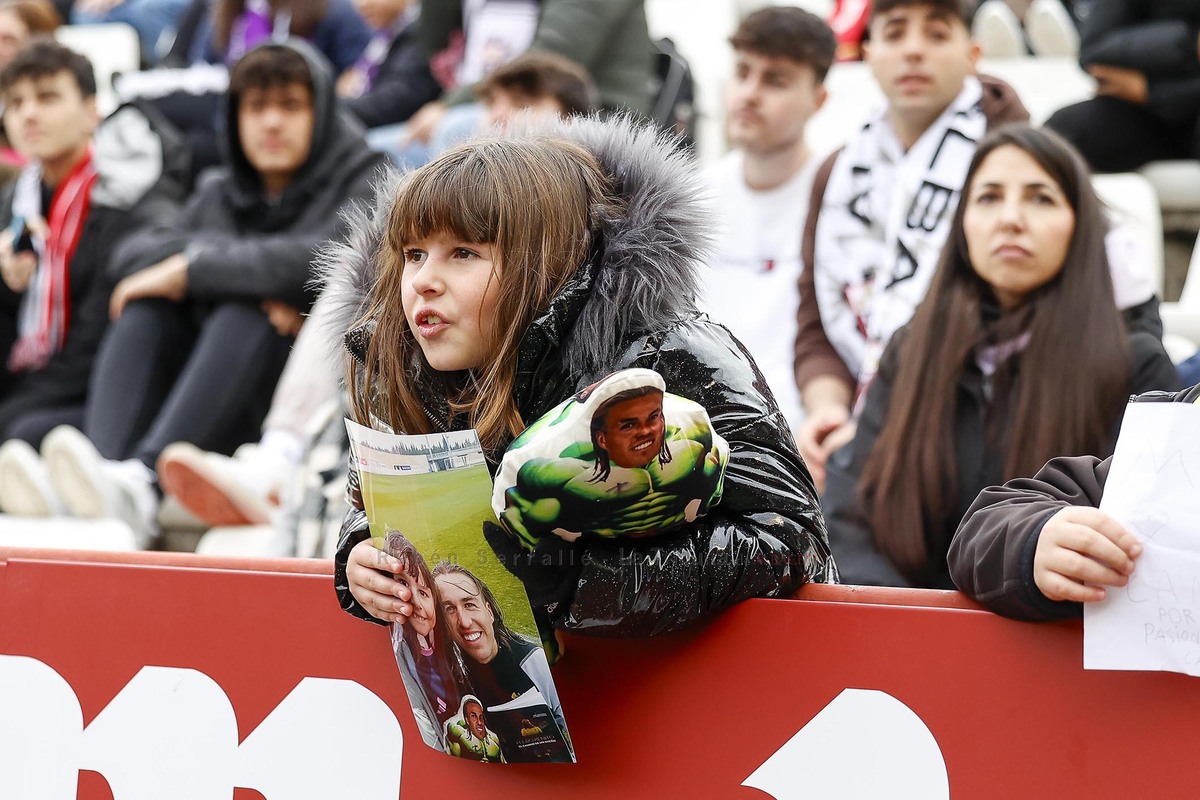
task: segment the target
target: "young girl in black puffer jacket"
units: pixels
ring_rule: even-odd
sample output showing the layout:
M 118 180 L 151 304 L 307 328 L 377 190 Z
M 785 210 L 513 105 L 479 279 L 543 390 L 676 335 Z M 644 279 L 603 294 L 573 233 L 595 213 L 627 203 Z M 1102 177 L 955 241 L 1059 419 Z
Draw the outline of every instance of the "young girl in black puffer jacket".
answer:
M 349 267 L 334 274 L 352 355 L 351 391 L 356 419 L 409 434 L 476 428 L 493 475 L 507 447 L 522 430 L 558 404 L 615 371 L 631 367 L 651 368 L 663 377 L 668 391 L 706 407 L 715 431 L 729 443 L 723 498 L 708 514 L 647 539 L 567 541 L 548 536 L 530 556 L 514 539 L 493 531 L 486 541 L 524 582 L 543 625 L 604 635 L 641 636 L 677 630 L 749 597 L 787 595 L 806 582 L 837 580 L 810 476 L 759 373 L 737 340 L 694 310 L 695 282 L 707 223 L 688 162 L 652 132 L 621 121 L 584 120 L 508 137 L 473 141 L 455 148 L 385 192 L 383 212 L 363 223 L 347 249 L 333 257 Z M 348 515 L 336 559 L 335 586 L 344 609 L 357 616 L 379 622 L 404 621 L 412 609 L 406 592 L 374 551 L 362 510 Z

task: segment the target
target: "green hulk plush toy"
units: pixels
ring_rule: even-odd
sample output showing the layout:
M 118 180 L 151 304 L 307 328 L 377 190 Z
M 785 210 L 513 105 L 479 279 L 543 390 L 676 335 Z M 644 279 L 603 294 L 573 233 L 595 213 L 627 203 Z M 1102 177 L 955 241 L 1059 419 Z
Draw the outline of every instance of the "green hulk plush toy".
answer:
M 667 393 L 661 375 L 649 369 L 628 369 L 612 374 L 559 405 L 535 422 L 512 443 L 501 464 L 493 495 L 492 507 L 503 526 L 530 551 L 550 533 L 572 542 L 581 537 L 651 536 L 697 518 L 720 500 L 729 446 L 713 429 L 705 409 L 692 401 Z

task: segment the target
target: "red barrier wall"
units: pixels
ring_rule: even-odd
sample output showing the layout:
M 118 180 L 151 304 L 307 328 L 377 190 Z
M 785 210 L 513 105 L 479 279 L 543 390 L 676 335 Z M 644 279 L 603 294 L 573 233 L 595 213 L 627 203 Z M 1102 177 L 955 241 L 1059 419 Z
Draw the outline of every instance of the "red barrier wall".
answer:
M 1191 759 L 1200 745 L 1200 683 L 1179 674 L 1084 672 L 1080 624 L 1018 624 L 981 611 L 956 593 L 809 586 L 798 599 L 744 602 L 701 631 L 643 642 L 572 638 L 554 675 L 579 758 L 578 765 L 483 765 L 457 761 L 424 748 L 409 711 L 384 628 L 356 621 L 336 608 L 327 562 L 229 560 L 165 554 L 112 555 L 0 549 L 0 667 L 0 718 L 5 717 L 3 697 L 24 696 L 4 679 L 42 665 L 58 674 L 76 695 L 87 727 L 146 666 L 203 672 L 227 696 L 236 717 L 235 746 L 249 752 L 248 739 L 306 677 L 363 687 L 391 709 L 403 734 L 401 798 L 487 797 L 656 798 L 765 798 L 768 794 L 742 783 L 847 689 L 877 690 L 906 705 L 933 735 L 955 798 L 1196 796 Z M 822 729 L 780 758 L 788 764 L 772 797 L 819 796 L 823 769 L 852 786 L 888 766 L 892 747 L 871 741 L 877 722 L 869 715 Z M 319 786 L 321 770 L 396 770 L 396 754 L 371 749 L 388 724 L 356 733 L 354 715 L 339 716 L 302 735 L 334 737 L 324 762 L 280 766 L 314 771 L 305 785 Z M 67 770 L 79 769 L 79 798 L 153 797 L 152 790 L 111 789 L 112 776 L 87 769 L 89 754 L 109 747 L 136 774 L 140 749 L 156 743 L 100 742 L 115 726 L 92 726 L 61 760 Z M 224 798 L 306 797 L 304 788 L 274 791 L 237 779 L 255 771 L 239 760 Z M 2 763 L 13 754 L 0 748 L 0 774 L 9 774 L 9 797 L 21 797 L 20 763 Z M 180 747 L 188 746 L 189 720 L 171 722 Z M 902 797 L 911 775 L 886 775 Z M 171 798 L 222 796 L 179 788 Z M 309 718 L 301 714 L 287 725 L 303 728 Z

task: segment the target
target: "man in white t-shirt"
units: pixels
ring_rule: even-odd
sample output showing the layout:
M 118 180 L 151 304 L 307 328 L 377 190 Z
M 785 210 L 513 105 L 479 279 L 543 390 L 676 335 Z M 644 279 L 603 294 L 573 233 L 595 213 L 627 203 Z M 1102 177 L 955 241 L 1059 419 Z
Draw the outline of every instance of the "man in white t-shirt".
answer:
M 801 239 L 814 173 L 821 159 L 815 158 L 804 140 L 804 126 L 825 100 L 824 80 L 837 46 L 832 30 L 819 17 L 795 7 L 767 7 L 746 16 L 730 40 L 735 50 L 735 68 L 727 89 L 726 106 L 728 139 L 735 148 L 704 172 L 719 222 L 716 256 L 704 275 L 702 306 L 712 318 L 728 327 L 755 358 L 793 431 L 803 416 L 793 368 Z

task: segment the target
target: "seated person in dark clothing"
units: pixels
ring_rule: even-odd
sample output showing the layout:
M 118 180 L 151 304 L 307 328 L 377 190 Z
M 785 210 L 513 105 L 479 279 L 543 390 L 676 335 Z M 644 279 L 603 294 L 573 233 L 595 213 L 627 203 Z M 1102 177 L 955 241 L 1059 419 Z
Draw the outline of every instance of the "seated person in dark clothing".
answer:
M 256 437 L 293 339 L 281 333 L 314 299 L 312 260 L 319 247 L 345 230 L 340 213 L 349 201 L 368 199 L 381 157 L 368 150 L 355 125 L 338 112 L 331 76 L 322 59 L 304 42 L 262 45 L 233 69 L 227 107 L 227 165 L 202 176 L 195 194 L 174 224 L 142 232 L 123 244 L 112 260 L 119 279 L 107 309 L 114 320 L 95 367 L 82 429 L 59 428 L 48 436 L 41 449 L 60 500 L 75 516 L 121 518 L 146 540 L 152 532 L 157 503 L 155 463 L 165 445 L 181 440 L 225 454 Z
M 1125 172 L 1155 160 L 1200 158 L 1200 57 L 1197 31 L 1200 26 L 1200 4 L 1168 0 L 1091 0 L 1081 16 L 1081 64 L 1097 81 L 1097 97 L 1059 110 L 1045 123 L 1074 144 L 1096 172 Z
M 368 128 L 404 122 L 419 108 L 440 95 L 441 88 L 430 71 L 428 56 L 415 35 L 419 6 L 414 0 L 356 0 L 354 8 L 375 33 L 358 60 L 339 77 L 336 86 L 338 94 L 350 110 Z
M 14 145 L 30 162 L 0 200 L 0 278 L 0 441 L 16 438 L 36 445 L 53 425 L 82 420 L 89 378 L 100 340 L 108 323 L 108 301 L 113 285 L 107 271 L 111 253 L 133 230 L 177 213 L 184 164 L 170 162 L 172 147 L 160 137 L 173 133 L 153 126 L 138 108 L 123 108 L 97 132 L 96 85 L 91 62 L 47 37 L 23 49 L 0 75 L 5 125 Z M 25 491 L 9 466 L 14 458 L 37 462 L 31 445 L 19 440 L 6 447 L 0 465 L 5 497 L 0 497 L 0 508 L 11 513 L 50 513 L 52 506 L 38 500 L 39 493 Z M 109 133 L 120 137 L 125 148 L 115 153 Z M 176 174 L 164 176 L 163 167 L 177 167 Z
M 304 430 L 309 417 L 335 394 L 334 380 L 321 344 L 313 344 L 316 333 L 299 334 L 277 388 L 271 413 L 267 415 L 259 447 L 241 449 L 231 458 L 185 446 L 167 449 L 159 463 L 164 490 L 201 521 L 211 525 L 264 524 L 279 507 L 284 488 L 303 454 Z M 478 89 L 487 110 L 488 123 L 503 127 L 514 114 L 563 116 L 587 113 L 595 107 L 595 91 L 583 69 L 555 54 L 529 52 L 493 72 Z M 325 299 L 314 307 L 304 329 L 322 325 L 323 312 L 331 306 Z
M 123 91 L 142 94 L 151 99 L 163 114 L 188 135 L 193 154 L 195 173 L 221 163 L 219 120 L 224 102 L 221 82 L 206 65 L 221 64 L 232 66 L 256 46 L 290 37 L 305 40 L 326 59 L 336 77 L 351 67 L 362 55 L 372 33 L 349 0 L 193 0 L 181 16 L 173 44 L 160 63 L 173 68 L 192 66 L 195 70 L 155 70 L 139 74 L 150 81 L 146 84 L 125 82 Z M 137 74 L 124 77 L 127 82 Z

